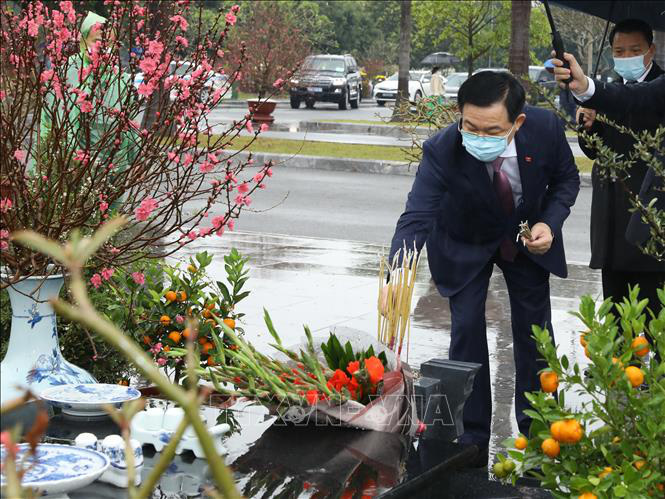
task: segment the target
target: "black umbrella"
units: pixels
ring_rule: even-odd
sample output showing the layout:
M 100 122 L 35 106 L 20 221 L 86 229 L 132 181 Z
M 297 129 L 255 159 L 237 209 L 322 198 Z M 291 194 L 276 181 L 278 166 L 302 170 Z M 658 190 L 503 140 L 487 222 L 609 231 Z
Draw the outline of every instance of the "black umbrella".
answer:
M 428 55 L 421 61 L 421 65 L 438 66 L 450 66 L 459 63 L 459 58 L 449 53 L 445 52 L 436 52 Z
M 574 0 L 549 0 L 549 4 L 554 4 L 580 11 L 610 21 L 615 22 L 623 19 L 634 18 L 643 20 L 650 24 L 654 30 L 665 31 L 665 2 L 662 0 L 592 0 L 588 1 Z

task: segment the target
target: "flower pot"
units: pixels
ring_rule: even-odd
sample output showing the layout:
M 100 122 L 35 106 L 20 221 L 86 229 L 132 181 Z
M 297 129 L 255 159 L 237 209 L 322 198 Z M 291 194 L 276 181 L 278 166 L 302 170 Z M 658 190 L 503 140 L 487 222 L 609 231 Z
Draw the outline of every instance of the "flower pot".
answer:
M 43 389 L 56 385 L 96 383 L 96 379 L 88 372 L 66 361 L 59 348 L 55 313 L 48 300 L 57 297 L 64 281 L 62 274 L 46 277 L 36 276 L 27 278 L 7 288 L 11 302 L 12 314 L 11 332 L 7 352 L 0 366 L 0 399 L 2 404 L 21 395 L 24 389 L 28 388 L 37 395 Z
M 275 118 L 272 115 L 277 103 L 271 100 L 265 101 L 260 101 L 257 99 L 249 99 L 247 102 L 249 110 L 252 115 L 252 123 L 262 124 L 264 123 L 269 124 L 273 123 Z

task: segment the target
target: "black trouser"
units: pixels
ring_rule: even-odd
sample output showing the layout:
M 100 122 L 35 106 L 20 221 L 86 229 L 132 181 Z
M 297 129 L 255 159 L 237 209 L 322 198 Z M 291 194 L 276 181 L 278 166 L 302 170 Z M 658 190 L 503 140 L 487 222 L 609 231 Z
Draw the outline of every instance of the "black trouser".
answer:
M 515 400 L 516 414 L 519 430 L 527 436 L 531 420 L 523 411 L 531 407 L 524 393 L 540 390 L 538 371 L 547 365 L 537 352 L 536 341 L 532 337 L 532 325 L 547 326 L 552 336 L 549 278 L 548 272 L 520 253 L 514 262 L 504 261 L 498 255 L 483 268 L 481 272 L 460 291 L 449 298 L 452 322 L 451 339 L 449 354 L 450 359 L 478 363 L 482 365 L 474 380 L 473 390 L 466 402 L 463 415 L 465 433 L 459 439 L 460 443 L 478 445 L 481 449 L 489 445 L 492 413 L 492 399 L 490 383 L 489 358 L 486 331 L 485 306 L 489 283 L 495 262 L 502 271 L 508 290 L 511 313 L 514 358 L 516 371 L 515 380 Z
M 640 285 L 639 299 L 647 298 L 649 302 L 647 306 L 656 316 L 662 306 L 658 297 L 657 290 L 662 288 L 665 284 L 665 272 L 649 272 L 619 271 L 602 268 L 602 282 L 604 299 L 612 297 L 614 303 L 621 303 L 624 297 L 628 297 L 628 286 Z

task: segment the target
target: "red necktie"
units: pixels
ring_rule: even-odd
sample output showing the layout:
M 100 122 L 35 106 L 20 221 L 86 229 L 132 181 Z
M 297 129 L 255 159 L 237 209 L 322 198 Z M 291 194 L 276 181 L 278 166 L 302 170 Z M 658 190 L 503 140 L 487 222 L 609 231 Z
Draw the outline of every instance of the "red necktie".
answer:
M 492 166 L 494 171 L 493 178 L 493 185 L 499 201 L 499 203 L 506 216 L 512 215 L 514 208 L 514 203 L 511 186 L 507 176 L 501 169 L 501 167 L 504 157 L 499 157 L 492 162 Z M 513 242 L 507 237 L 500 242 L 500 254 L 502 259 L 513 262 L 518 252 L 517 248 Z

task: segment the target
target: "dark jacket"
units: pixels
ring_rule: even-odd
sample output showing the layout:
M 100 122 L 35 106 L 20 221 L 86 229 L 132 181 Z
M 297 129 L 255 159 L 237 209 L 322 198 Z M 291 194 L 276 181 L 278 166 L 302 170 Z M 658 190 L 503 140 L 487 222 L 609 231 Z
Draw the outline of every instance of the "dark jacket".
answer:
M 398 220 L 391 247 L 390 258 L 406 243 L 407 248 L 413 248 L 414 241 L 420 250 L 427 241 L 428 259 L 432 276 L 442 296 L 453 296 L 472 280 L 495 254 L 502 239 L 508 237 L 515 241 L 520 221 L 528 220 L 530 225 L 540 222 L 546 223 L 554 233 L 553 245 L 548 252 L 541 256 L 531 254 L 520 243 L 519 250 L 548 271 L 562 277 L 568 276 L 562 237 L 562 227 L 579 192 L 579 174 L 559 119 L 550 111 L 526 106 L 526 120 L 515 136 L 517 154 L 523 193 L 523 197 L 512 216 L 507 217 L 501 209 L 485 164 L 467 153 L 455 123 L 423 143 L 423 156 L 403 213 Z
M 663 125 L 665 122 L 665 74 L 650 82 L 645 82 L 629 85 L 601 82 L 595 82 L 595 93 L 589 100 L 579 103 L 585 107 L 602 112 L 631 113 L 629 112 L 654 112 L 661 113 Z
M 648 168 L 644 161 L 637 161 L 629 171 L 629 176 L 621 183 L 616 183 L 608 179 L 601 178 L 596 164 L 592 171 L 592 181 L 593 191 L 592 195 L 590 239 L 591 243 L 591 268 L 624 271 L 648 272 L 665 270 L 665 263 L 643 254 L 638 247 L 626 239 L 626 231 L 632 215 L 630 211 L 631 205 L 624 186 L 634 193 L 640 193 Z M 603 113 L 608 119 L 637 131 L 647 130 L 652 131 L 658 128 L 663 118 L 662 113 L 651 111 L 620 113 L 607 112 Z M 598 135 L 606 145 L 616 152 L 627 156 L 633 149 L 635 141 L 632 137 L 596 120 L 589 132 Z M 580 139 L 579 145 L 588 158 L 596 160 L 596 151 L 587 144 L 585 140 Z M 662 69 L 654 63 L 644 81 L 652 81 L 663 73 Z

